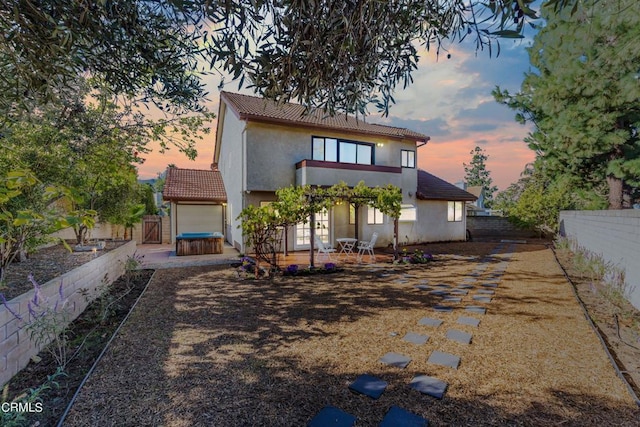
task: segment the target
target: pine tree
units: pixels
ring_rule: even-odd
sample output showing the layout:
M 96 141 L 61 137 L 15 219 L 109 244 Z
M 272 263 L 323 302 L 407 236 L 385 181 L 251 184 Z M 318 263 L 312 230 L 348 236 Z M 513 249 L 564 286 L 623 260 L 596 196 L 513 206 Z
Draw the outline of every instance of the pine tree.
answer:
M 574 14 L 544 6 L 543 15 L 547 22 L 536 36 L 528 54 L 534 70 L 526 74 L 520 92 L 514 95 L 498 89 L 493 93 L 497 100 L 517 111 L 516 121 L 533 123 L 535 128 L 526 141 L 536 153 L 539 161 L 556 180 L 563 180 L 577 190 L 598 194 L 601 187 L 607 187 L 606 195 L 610 209 L 622 209 L 624 198 L 631 198 L 640 186 L 640 88 L 638 64 L 640 60 L 640 3 L 636 0 L 586 0 L 578 4 Z
M 465 174 L 465 180 L 468 186 L 480 186 L 484 189 L 485 203 L 485 207 L 491 207 L 493 200 L 493 194 L 498 190 L 497 186 L 492 185 L 493 181 L 490 176 L 490 172 L 486 168 L 486 162 L 489 157 L 481 147 L 477 146 L 469 153 L 473 156 L 470 164 L 463 163 Z

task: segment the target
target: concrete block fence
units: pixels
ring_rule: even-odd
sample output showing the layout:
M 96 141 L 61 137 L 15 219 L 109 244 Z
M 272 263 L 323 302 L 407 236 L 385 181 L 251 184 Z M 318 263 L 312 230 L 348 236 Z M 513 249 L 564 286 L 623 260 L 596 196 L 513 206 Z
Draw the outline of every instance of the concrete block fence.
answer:
M 505 238 L 509 237 L 514 238 L 532 238 L 537 237 L 537 232 L 530 230 L 524 230 L 519 228 L 510 222 L 507 217 L 489 216 L 467 216 L 467 229 L 470 231 L 472 238 Z
M 83 265 L 41 285 L 41 291 L 44 298 L 52 304 L 59 299 L 57 295 L 62 282 L 63 295 L 67 300 L 67 309 L 71 320 L 77 318 L 85 309 L 90 302 L 98 296 L 99 292 L 98 288 L 106 284 L 110 284 L 124 273 L 124 263 L 128 257 L 133 255 L 136 249 L 136 241 L 131 241 Z M 31 340 L 28 332 L 23 325 L 4 305 L 0 304 L 0 384 L 3 385 L 28 364 L 31 357 L 37 354 L 40 350 Z M 28 304 L 34 295 L 34 289 L 9 301 L 8 304 L 12 311 L 18 314 L 25 319 L 29 319 Z
M 604 211 L 561 211 L 560 216 L 560 234 L 568 238 L 575 244 L 582 248 L 599 255 L 607 261 L 625 270 L 625 280 L 629 294 L 628 299 L 636 308 L 640 309 L 640 210 L 606 210 Z

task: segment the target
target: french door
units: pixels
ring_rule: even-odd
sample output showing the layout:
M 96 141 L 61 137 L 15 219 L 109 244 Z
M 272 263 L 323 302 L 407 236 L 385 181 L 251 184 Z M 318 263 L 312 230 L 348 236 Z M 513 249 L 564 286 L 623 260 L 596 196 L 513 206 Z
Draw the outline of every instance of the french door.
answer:
M 329 211 L 325 210 L 315 214 L 315 238 L 319 239 L 328 244 L 330 241 L 330 219 Z M 294 250 L 310 249 L 310 237 L 311 233 L 310 226 L 310 218 L 308 218 L 306 223 L 298 223 L 295 227 L 295 233 Z

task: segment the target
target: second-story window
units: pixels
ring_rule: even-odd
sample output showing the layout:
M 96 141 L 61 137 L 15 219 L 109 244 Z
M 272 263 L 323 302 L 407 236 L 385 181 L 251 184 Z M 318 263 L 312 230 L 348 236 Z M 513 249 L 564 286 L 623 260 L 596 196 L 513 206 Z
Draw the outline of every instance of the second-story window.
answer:
M 415 168 L 416 164 L 415 163 L 415 151 L 409 150 L 401 150 L 401 166 L 407 168 Z
M 313 137 L 312 142 L 312 160 L 319 160 L 345 163 L 364 164 L 373 164 L 373 144 L 354 141 L 340 140 L 332 138 L 317 137 Z

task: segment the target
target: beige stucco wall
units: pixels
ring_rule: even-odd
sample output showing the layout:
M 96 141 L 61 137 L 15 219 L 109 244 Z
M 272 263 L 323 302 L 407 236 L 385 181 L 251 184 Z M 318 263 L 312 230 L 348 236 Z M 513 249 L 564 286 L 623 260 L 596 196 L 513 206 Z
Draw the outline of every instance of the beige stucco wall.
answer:
M 417 149 L 415 141 L 394 139 L 326 130 L 241 121 L 224 105 L 219 118 L 222 122 L 217 140 L 220 145 L 218 165 L 224 180 L 228 198 L 225 231 L 227 240 L 243 253 L 244 248 L 240 224 L 236 219 L 245 206 L 275 198 L 273 193 L 276 189 L 298 184 L 301 178 L 296 179 L 296 163 L 312 157 L 312 136 L 318 136 L 364 142 L 375 144 L 374 153 L 375 165 L 401 167 L 401 149 L 415 150 L 417 159 Z M 336 183 L 347 177 L 353 186 L 361 179 L 371 186 L 393 184 L 402 188 L 403 203 L 416 205 L 417 169 L 403 168 L 400 174 L 328 169 L 324 171 L 328 180 L 320 183 L 328 185 Z M 393 241 L 393 223 L 387 218 L 384 225 L 367 225 L 367 208 L 362 206 L 359 213 L 360 222 L 359 239 L 368 240 L 375 230 L 379 233 L 378 246 L 385 246 Z M 354 235 L 353 226 L 348 224 L 348 210 L 337 207 L 331 211 L 332 231 L 331 239 L 334 244 L 337 237 L 345 237 Z M 401 226 L 401 237 L 403 231 L 410 234 L 416 233 L 415 224 Z M 293 250 L 294 230 L 289 230 L 289 249 Z
M 418 242 L 457 241 L 462 241 L 466 240 L 466 216 L 462 215 L 462 221 L 456 222 L 450 222 L 447 220 L 448 216 L 448 202 L 435 200 L 420 200 L 418 203 L 417 215 L 418 221 L 410 228 L 407 224 L 401 225 L 400 234 L 401 242 L 404 242 L 405 236 L 409 236 L 409 243 Z
M 241 121 L 222 104 L 219 120 L 223 123 L 218 128 L 217 140 L 220 145 L 219 149 L 218 166 L 223 179 L 227 196 L 227 201 L 225 219 L 225 240 L 240 251 L 244 251 L 242 243 L 242 232 L 238 227 L 240 223 L 237 218 L 244 206 L 245 175 L 244 156 L 245 123 Z
M 176 235 L 186 232 L 219 232 L 224 234 L 225 229 L 224 224 L 224 206 L 219 204 L 188 202 L 178 202 L 180 203 L 171 202 L 171 216 L 172 220 L 171 229 L 171 244 L 175 243 Z

